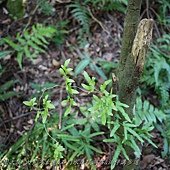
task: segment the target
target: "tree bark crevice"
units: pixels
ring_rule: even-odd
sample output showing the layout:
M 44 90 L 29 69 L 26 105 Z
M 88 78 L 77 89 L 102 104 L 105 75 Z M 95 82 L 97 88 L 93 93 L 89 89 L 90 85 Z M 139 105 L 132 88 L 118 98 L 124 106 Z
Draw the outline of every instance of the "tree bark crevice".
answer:
M 153 20 L 151 19 L 144 19 L 139 22 L 140 18 L 140 14 L 141 4 L 142 0 L 129 0 L 127 10 L 124 27 L 124 32 L 122 40 L 122 45 L 120 59 L 119 67 L 118 67 L 116 76 L 117 78 L 117 94 L 119 98 L 119 99 L 122 103 L 126 103 L 130 107 L 125 111 L 128 113 L 129 117 L 133 118 L 133 108 L 135 103 L 136 97 L 136 92 L 143 69 L 145 60 L 146 53 L 152 37 Z M 134 150 L 128 146 L 126 146 L 126 150 L 129 157 L 130 158 L 130 162 L 126 165 L 125 164 L 124 169 L 128 170 L 132 170 L 136 168 L 137 165 L 135 160 L 134 159 Z M 123 127 L 119 129 L 122 130 L 119 134 L 123 134 Z M 123 135 L 122 138 L 124 138 Z M 123 117 L 122 120 L 123 122 Z

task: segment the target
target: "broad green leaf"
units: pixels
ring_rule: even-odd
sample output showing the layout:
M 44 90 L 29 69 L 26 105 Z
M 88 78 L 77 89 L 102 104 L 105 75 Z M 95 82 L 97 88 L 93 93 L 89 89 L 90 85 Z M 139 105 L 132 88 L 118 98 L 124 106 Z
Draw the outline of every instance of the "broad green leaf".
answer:
M 23 52 L 18 52 L 17 55 L 17 61 L 19 65 L 20 69 L 22 69 L 22 62 L 23 56 Z
M 31 40 L 27 42 L 28 44 L 29 45 L 34 49 L 39 52 L 45 53 L 46 51 L 32 41 Z
M 21 50 L 20 45 L 19 45 L 15 43 L 9 38 L 4 38 L 3 40 L 14 49 L 14 50 L 19 51 Z
M 82 83 L 83 84 L 81 84 L 84 89 L 88 91 L 92 91 L 92 90 L 91 86 L 87 85 Z
M 143 135 L 143 138 L 149 142 L 150 144 L 156 148 L 158 148 L 152 141 L 152 140 L 147 137 L 148 136 Z
M 35 122 L 37 122 L 41 114 L 40 110 L 39 112 L 38 110 L 35 118 Z
M 141 154 L 141 151 L 139 147 L 136 143 L 136 142 L 132 136 L 130 140 L 131 140 L 131 147 L 135 152 L 135 156 L 136 154 L 137 158 L 140 158 Z
M 139 136 L 141 135 L 139 135 L 132 129 L 128 127 L 126 127 L 127 131 L 128 131 L 134 136 L 142 143 L 144 143 L 144 140 Z
M 168 152 L 170 152 L 170 147 L 168 143 L 168 139 L 166 138 L 164 138 L 163 152 L 162 153 L 163 158 L 168 155 Z
M 40 145 L 39 147 L 40 143 L 38 142 L 37 141 L 36 147 L 33 151 L 30 161 L 31 162 L 33 162 L 34 161 L 36 156 L 37 156 L 39 149 Z
M 66 78 L 66 82 L 69 83 L 74 83 L 76 81 L 72 80 L 74 79 Z
M 55 109 L 55 107 L 52 103 L 48 103 L 47 105 L 48 109 Z
M 60 74 L 65 76 L 65 73 L 63 69 L 61 67 L 59 70 Z
M 86 81 L 90 84 L 90 83 L 92 80 L 86 71 L 84 71 L 83 74 Z
M 126 141 L 128 139 L 127 134 L 127 130 L 125 126 L 124 127 L 124 137 L 123 144 L 125 140 Z
M 71 110 L 71 106 L 70 104 L 64 113 L 65 118 L 69 113 L 70 115 Z
M 119 101 L 117 101 L 117 104 L 120 106 L 127 108 L 128 108 L 130 107 L 126 104 L 122 103 Z
M 110 137 L 114 136 L 117 130 L 119 129 L 120 125 L 117 121 L 115 124 L 114 122 L 114 127 L 111 131 L 110 133 Z
M 77 90 L 73 89 L 72 90 L 72 94 L 79 94 L 79 92 Z
M 27 43 L 25 39 L 23 39 L 18 33 L 16 38 L 22 47 L 24 47 L 26 44 Z
M 24 50 L 26 57 L 30 58 L 31 60 L 32 58 L 30 51 L 30 50 L 26 44 L 23 48 L 24 48 Z
M 97 153 L 102 154 L 104 153 L 100 150 L 96 148 L 91 145 L 88 145 L 89 148 Z
M 89 138 L 90 138 L 100 135 L 104 134 L 104 132 L 96 132 L 91 134 L 90 133 Z
M 69 163 L 74 160 L 74 159 L 78 154 L 82 152 L 83 148 L 83 146 L 82 146 L 78 148 L 75 147 L 75 151 L 68 160 L 67 163 Z M 66 144 L 68 145 L 65 145 L 70 147 L 70 149 L 73 149 L 72 145 L 68 144 L 70 145 Z
M 61 104 L 63 107 L 68 106 L 66 105 L 70 102 L 67 100 L 68 99 L 64 100 L 61 102 Z
M 121 152 L 122 146 L 123 145 L 118 145 L 115 152 L 114 151 L 114 155 L 111 162 L 111 169 L 114 169 L 117 162 L 119 156 Z
M 98 124 L 94 122 L 91 123 L 92 128 L 96 131 L 100 131 L 98 130 L 100 129 Z
M 47 119 L 48 113 L 48 112 L 49 111 L 45 110 L 40 112 L 42 117 L 42 123 L 45 124 Z
M 138 125 L 130 123 L 125 122 L 124 126 L 125 124 L 125 126 L 133 128 L 138 126 Z
M 64 142 L 64 140 L 71 141 L 79 142 L 80 140 L 75 136 L 68 135 L 63 133 L 64 134 L 57 134 L 57 137 L 63 140 Z
M 107 80 L 107 78 L 105 74 L 102 69 L 95 64 L 93 64 L 93 66 L 95 70 L 98 74 L 103 80 Z
M 75 124 L 84 125 L 87 123 L 87 119 L 83 118 L 79 118 L 79 119 L 74 120 Z
M 0 94 L 0 101 L 4 101 L 14 96 L 17 96 L 17 93 L 13 91 L 10 91 L 3 94 Z
M 43 43 L 41 42 L 43 41 L 41 41 L 37 38 L 35 36 L 31 36 L 31 40 L 35 42 L 37 44 L 44 47 L 44 48 L 48 47 Z
M 41 162 L 43 162 L 45 157 L 46 151 L 48 150 L 47 139 L 48 135 L 46 132 L 44 135 L 43 133 L 43 138 L 42 142 L 43 142 L 42 146 L 41 155 Z
M 76 152 L 77 155 L 79 151 L 80 152 L 83 147 L 78 148 L 75 146 L 69 143 L 65 140 L 62 139 L 62 141 L 65 145 L 66 147 L 72 149 L 70 150 L 75 150 Z M 72 155 L 68 161 L 69 163 L 69 160 L 72 161 Z M 68 137 L 68 139 L 69 139 L 69 138 Z M 75 154 L 75 156 L 76 156 L 76 155 Z
M 5 57 L 11 53 L 13 52 L 11 51 L 0 51 L 0 59 Z
M 129 160 L 129 156 L 127 154 L 126 150 L 122 147 L 121 149 L 124 156 L 127 160 Z
M 41 40 L 44 44 L 48 45 L 49 44 L 47 40 L 41 35 L 38 33 L 33 35 L 36 37 L 36 38 Z
M 103 111 L 101 114 L 101 121 L 104 126 L 106 123 L 107 116 L 105 112 Z
M 11 80 L 9 81 L 8 81 L 0 86 L 0 93 L 4 93 L 4 92 L 12 87 L 15 83 L 15 81 Z
M 64 63 L 64 67 L 68 67 L 69 63 L 70 63 L 70 59 L 67 59 Z
M 103 141 L 105 142 L 114 143 L 117 141 L 114 139 L 104 139 Z
M 112 81 L 113 80 L 109 80 L 105 81 L 101 86 L 100 84 L 100 90 L 103 91 L 106 89 L 107 85 L 111 83 Z
M 123 116 L 128 122 L 132 122 L 129 117 L 128 115 L 123 108 L 124 107 L 122 107 L 118 105 L 118 107 L 116 104 L 117 109 L 121 112 Z
M 89 64 L 91 60 L 90 58 L 86 58 L 82 60 L 78 63 L 78 64 L 75 69 L 75 75 L 77 75 L 81 73 Z
M 74 124 L 69 124 L 68 126 L 64 126 L 59 130 L 63 132 L 75 126 Z
M 86 145 L 85 150 L 85 152 L 90 165 L 91 165 L 92 170 L 93 169 L 96 169 L 94 164 L 92 160 L 93 160 L 91 154 L 92 156 L 92 152 Z
M 34 37 L 30 35 L 29 34 L 28 30 L 25 30 L 24 33 L 24 38 L 28 41 L 32 38 L 30 37 Z

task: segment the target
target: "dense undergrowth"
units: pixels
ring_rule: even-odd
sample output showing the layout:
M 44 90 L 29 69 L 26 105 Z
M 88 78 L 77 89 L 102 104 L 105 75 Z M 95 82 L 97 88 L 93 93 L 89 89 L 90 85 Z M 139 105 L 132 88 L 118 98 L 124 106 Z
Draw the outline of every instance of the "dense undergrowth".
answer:
M 44 168 L 47 166 L 80 166 L 83 164 L 82 159 L 86 163 L 89 168 L 96 168 L 95 156 L 105 155 L 106 151 L 102 146 L 107 146 L 112 147 L 110 164 L 113 170 L 121 154 L 126 160 L 130 160 L 125 150 L 127 145 L 133 149 L 137 158 L 140 158 L 141 150 L 139 143 L 143 145 L 146 141 L 155 147 L 157 147 L 152 140 L 151 132 L 156 128 L 161 134 L 164 140 L 162 155 L 163 158 L 170 156 L 170 97 L 169 93 L 170 85 L 170 46 L 170 35 L 165 33 L 169 29 L 170 19 L 167 13 L 170 8 L 170 4 L 167 0 L 161 1 L 157 0 L 156 2 L 159 6 L 156 14 L 153 1 L 145 13 L 156 20 L 155 28 L 161 27 L 159 34 L 155 34 L 154 40 L 147 57 L 140 87 L 137 92 L 138 96 L 136 102 L 133 112 L 133 118 L 129 117 L 126 111 L 127 105 L 120 102 L 118 97 L 111 87 L 113 82 L 109 78 L 109 72 L 114 71 L 117 66 L 117 62 L 112 65 L 103 59 L 95 58 L 91 58 L 88 52 L 80 53 L 81 59 L 75 70 L 69 67 L 70 60 L 66 60 L 59 70 L 65 84 L 63 85 L 53 85 L 49 88 L 42 89 L 42 92 L 37 98 L 30 96 L 30 100 L 23 102 L 26 106 L 30 107 L 30 110 L 36 113 L 34 126 L 27 132 L 13 145 L 7 150 L 0 151 L 0 159 L 1 166 L 7 169 L 24 168 Z M 0 52 L 0 60 L 4 60 L 7 55 L 15 56 L 21 70 L 23 67 L 23 60 L 34 60 L 38 55 L 46 52 L 50 42 L 61 45 L 68 34 L 67 28 L 69 21 L 64 20 L 56 25 L 49 25 L 37 24 L 25 29 L 14 37 L 6 37 L 1 39 L 1 44 L 5 50 Z M 96 12 L 106 13 L 107 11 L 117 10 L 125 13 L 127 2 L 126 0 L 119 1 L 103 0 L 87 0 L 85 1 L 75 1 L 67 4 L 70 13 L 79 25 L 78 41 L 80 46 L 87 42 L 90 35 L 91 21 L 94 21 L 102 27 L 102 23 L 94 16 Z M 54 104 L 50 99 L 50 95 L 46 92 L 55 88 L 66 90 L 66 97 L 62 99 L 61 103 L 62 109 L 60 109 L 61 113 L 56 112 Z M 3 83 L 0 87 L 0 101 L 3 102 L 14 96 L 21 95 L 11 89 L 17 81 L 10 80 Z M 41 14 L 49 16 L 55 15 L 54 4 L 47 1 L 37 0 L 37 6 Z M 85 69 L 89 69 L 97 74 L 104 80 L 103 83 L 98 82 L 97 78 L 89 76 Z M 76 82 L 76 78 L 82 74 L 83 81 L 80 87 Z M 5 65 L 0 66 L 0 77 L 2 78 L 5 72 Z M 156 96 L 157 104 L 152 101 L 152 96 Z M 74 163 L 79 161 L 78 157 L 81 157 L 81 163 Z M 88 98 L 88 102 L 83 100 L 84 97 Z M 79 93 L 83 93 L 83 97 L 80 97 Z M 151 98 L 148 97 L 153 90 Z M 122 133 L 124 136 L 123 141 L 121 137 Z

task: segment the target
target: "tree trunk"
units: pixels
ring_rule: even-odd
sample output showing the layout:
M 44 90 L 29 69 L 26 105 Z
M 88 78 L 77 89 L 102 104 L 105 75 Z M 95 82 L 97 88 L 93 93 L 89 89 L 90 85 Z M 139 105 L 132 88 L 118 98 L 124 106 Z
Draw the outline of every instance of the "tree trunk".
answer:
M 134 73 L 133 72 L 133 66 L 131 65 L 132 59 L 132 57 L 130 57 L 131 52 L 134 39 L 137 31 L 137 27 L 139 22 L 140 16 L 141 4 L 142 0 L 129 0 L 125 21 L 124 28 L 124 32 L 122 42 L 122 46 L 121 50 L 120 61 L 117 75 L 118 79 L 118 91 L 117 93 L 119 97 L 119 100 L 131 106 L 134 101 L 134 94 L 137 86 L 136 82 L 132 82 L 129 78 L 132 78 Z M 130 108 L 129 108 L 130 110 L 132 109 Z
M 126 111 L 132 119 L 133 116 L 132 113 L 136 98 L 135 95 L 139 80 L 141 76 L 143 69 L 145 58 L 148 46 L 150 42 L 152 35 L 153 20 L 151 19 L 144 19 L 139 23 L 140 18 L 141 0 L 129 0 L 128 5 L 127 12 L 125 20 L 124 28 L 124 32 L 122 42 L 122 46 L 120 60 L 119 67 L 117 70 L 117 95 L 119 96 L 119 100 L 123 103 L 125 103 L 130 106 L 129 107 Z M 135 157 L 134 152 L 130 147 L 127 147 L 126 150 L 130 160 L 125 166 L 124 169 L 128 170 L 132 170 L 135 169 L 136 165 Z M 124 127 L 120 128 L 120 134 L 123 134 L 123 128 Z M 123 117 L 122 120 L 123 122 Z

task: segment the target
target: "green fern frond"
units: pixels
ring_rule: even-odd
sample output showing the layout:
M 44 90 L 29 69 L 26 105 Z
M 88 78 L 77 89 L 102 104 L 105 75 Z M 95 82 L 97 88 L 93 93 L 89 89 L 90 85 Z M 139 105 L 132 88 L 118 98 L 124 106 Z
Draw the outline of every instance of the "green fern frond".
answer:
M 159 90 L 161 98 L 161 104 L 163 105 L 167 104 L 168 100 L 169 102 L 170 94 L 169 93 L 170 85 L 168 86 L 164 85 L 164 86 L 159 87 Z
M 83 32 L 88 33 L 89 33 L 90 26 L 89 22 L 90 24 L 90 16 L 86 6 L 81 4 L 77 2 L 74 3 L 68 6 L 72 9 L 71 12 L 72 14 L 75 19 L 79 22 L 82 27 Z
M 10 91 L 10 88 L 12 88 L 12 86 L 17 82 L 12 80 L 10 81 L 8 81 L 0 86 L 0 102 L 3 101 L 4 101 L 10 98 L 11 97 L 19 95 L 16 93 L 18 92 L 12 91 Z
M 123 13 L 127 12 L 126 11 L 126 7 L 128 2 L 127 0 L 85 0 L 85 4 L 92 4 L 94 8 L 96 8 L 104 11 L 108 11 L 117 10 Z
M 166 117 L 165 113 L 161 110 L 158 109 L 151 104 L 147 100 L 143 101 L 142 100 L 139 96 L 136 100 L 136 107 L 134 111 L 135 118 L 134 120 L 139 123 L 143 122 L 147 124 L 147 123 L 151 124 L 156 123 L 159 121 L 160 122 L 162 122 Z
M 37 5 L 38 5 L 41 12 L 48 16 L 48 15 L 52 15 L 54 13 L 54 9 L 52 4 L 47 0 L 36 0 Z
M 157 39 L 157 40 L 156 44 L 152 44 L 152 45 L 149 52 L 147 61 L 145 65 L 144 72 L 143 77 L 142 75 L 141 81 L 144 85 L 154 89 L 156 93 L 160 99 L 160 103 L 162 108 L 165 108 L 169 106 L 168 102 L 169 102 L 170 97 L 169 93 L 170 87 L 170 56 L 170 49 L 169 45 L 170 41 L 170 35 L 166 34 L 164 34 L 161 38 Z
M 46 53 L 45 48 L 46 50 L 49 43 L 48 39 L 52 38 L 56 31 L 56 29 L 50 26 L 46 27 L 40 24 L 35 24 L 37 25 L 33 25 L 31 31 L 28 30 L 28 29 L 23 32 L 23 35 L 17 34 L 16 37 L 16 41 L 13 41 L 10 37 L 4 38 L 4 40 L 9 46 L 13 48 L 14 52 L 18 53 L 17 54 L 17 60 L 20 67 L 21 69 L 22 67 L 22 61 L 24 56 L 31 59 L 32 60 L 40 53 Z

